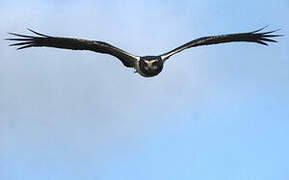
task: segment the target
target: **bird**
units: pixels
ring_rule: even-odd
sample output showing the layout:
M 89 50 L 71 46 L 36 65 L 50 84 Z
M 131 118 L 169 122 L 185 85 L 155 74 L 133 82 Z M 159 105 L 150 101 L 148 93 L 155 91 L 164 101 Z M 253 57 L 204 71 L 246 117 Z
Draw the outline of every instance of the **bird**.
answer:
M 268 45 L 269 42 L 278 42 L 272 38 L 283 36 L 281 35 L 273 34 L 281 29 L 270 31 L 262 32 L 267 26 L 257 30 L 243 33 L 223 34 L 219 35 L 207 36 L 195 39 L 188 42 L 167 52 L 160 55 L 154 56 L 136 56 L 108 43 L 102 41 L 90 40 L 71 38 L 51 36 L 40 33 L 30 29 L 26 29 L 34 35 L 26 35 L 14 33 L 8 33 L 14 36 L 14 38 L 7 38 L 6 40 L 14 41 L 14 43 L 9 46 L 18 46 L 17 50 L 33 47 L 51 47 L 64 49 L 79 50 L 88 50 L 93 51 L 99 53 L 108 54 L 113 56 L 120 60 L 124 66 L 130 68 L 134 68 L 136 73 L 138 73 L 144 77 L 153 77 L 159 74 L 162 70 L 166 61 L 173 55 L 182 51 L 193 47 L 223 43 L 238 42 L 250 42 L 259 44 L 264 45 Z

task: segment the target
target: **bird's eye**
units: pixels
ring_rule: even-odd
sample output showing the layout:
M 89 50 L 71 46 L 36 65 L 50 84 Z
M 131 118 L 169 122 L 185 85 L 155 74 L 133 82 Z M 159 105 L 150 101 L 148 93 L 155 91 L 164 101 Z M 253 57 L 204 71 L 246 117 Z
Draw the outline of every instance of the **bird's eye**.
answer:
M 140 63 L 142 66 L 146 66 L 147 62 L 146 64 L 145 61 L 140 61 Z
M 156 61 L 151 64 L 154 66 L 155 66 L 159 63 Z

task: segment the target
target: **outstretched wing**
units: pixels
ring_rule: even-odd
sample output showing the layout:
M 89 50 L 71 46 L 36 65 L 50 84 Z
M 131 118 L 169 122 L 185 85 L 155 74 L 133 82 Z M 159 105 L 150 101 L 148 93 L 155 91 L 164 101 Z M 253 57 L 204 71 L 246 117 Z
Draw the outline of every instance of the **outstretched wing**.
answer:
M 221 43 L 236 42 L 251 42 L 258 43 L 264 45 L 269 45 L 265 42 L 277 42 L 277 41 L 270 38 L 277 37 L 281 36 L 283 35 L 279 35 L 271 34 L 279 30 L 264 32 L 259 32 L 262 31 L 265 27 L 258 30 L 250 32 L 244 33 L 229 34 L 213 36 L 203 37 L 193 40 L 174 49 L 166 53 L 161 55 L 163 62 L 171 56 L 185 49 L 198 46 L 204 45 L 208 45 Z
M 18 42 L 10 45 L 11 46 L 21 46 L 17 49 L 22 49 L 32 47 L 42 47 L 40 46 L 59 48 L 75 50 L 90 50 L 95 52 L 109 54 L 116 57 L 127 67 L 134 67 L 135 62 L 140 58 L 122 50 L 107 43 L 100 41 L 95 41 L 80 39 L 69 38 L 59 37 L 55 37 L 42 34 L 41 34 L 30 29 L 27 29 L 30 31 L 34 33 L 39 36 L 31 36 L 12 33 L 8 33 L 15 36 L 17 36 L 17 38 L 9 38 L 5 40 L 19 41 Z

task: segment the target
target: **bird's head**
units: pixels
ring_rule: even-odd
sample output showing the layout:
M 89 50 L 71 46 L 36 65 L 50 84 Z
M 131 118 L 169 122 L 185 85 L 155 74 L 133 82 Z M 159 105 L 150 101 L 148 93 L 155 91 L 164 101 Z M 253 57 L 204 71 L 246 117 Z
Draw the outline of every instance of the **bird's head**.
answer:
M 162 71 L 163 67 L 163 62 L 160 57 L 156 56 L 144 56 L 146 57 L 142 57 L 139 62 L 139 66 L 141 73 L 141 75 L 148 77 L 150 77 L 154 76 L 158 74 Z

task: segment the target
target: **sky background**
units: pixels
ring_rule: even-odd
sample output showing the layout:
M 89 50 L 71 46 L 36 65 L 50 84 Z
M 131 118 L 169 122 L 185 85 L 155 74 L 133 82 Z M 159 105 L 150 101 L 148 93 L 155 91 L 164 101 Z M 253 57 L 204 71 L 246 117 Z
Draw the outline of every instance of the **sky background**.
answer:
M 136 1 L 129 0 L 119 1 L 65 0 L 1 0 L 0 5 L 0 153 L 0 180 L 9 180 L 163 180 L 289 180 L 289 30 L 289 0 L 246 0 L 240 1 L 218 0 L 201 0 L 173 1 L 150 0 Z M 136 55 L 158 55 L 195 38 L 203 36 L 227 33 L 252 31 L 267 25 L 267 31 L 282 28 L 278 33 L 286 35 L 268 47 L 250 43 L 235 43 L 193 48 L 173 56 L 166 62 L 164 70 L 156 77 L 146 78 L 134 73 L 133 69 L 126 68 L 114 57 L 93 52 L 61 50 L 52 48 L 34 48 L 17 51 L 4 39 L 10 37 L 6 32 L 28 33 L 25 28 L 30 28 L 45 34 L 106 41 Z

